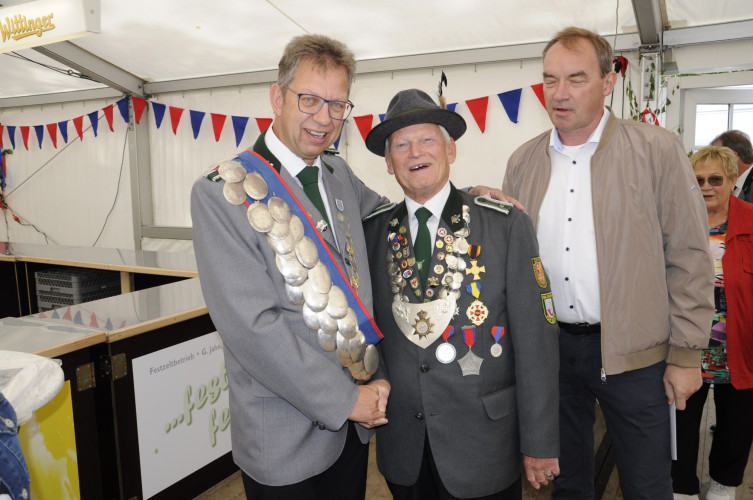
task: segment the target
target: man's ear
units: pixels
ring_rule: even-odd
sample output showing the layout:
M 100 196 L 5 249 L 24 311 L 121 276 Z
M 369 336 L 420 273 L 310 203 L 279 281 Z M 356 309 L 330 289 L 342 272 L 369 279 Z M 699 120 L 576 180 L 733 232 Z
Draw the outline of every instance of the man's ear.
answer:
M 388 153 L 386 151 L 385 153 L 385 159 L 387 166 L 387 170 L 390 175 L 394 175 L 394 171 L 391 159 Z
M 279 84 L 275 83 L 270 87 L 270 102 L 274 112 L 276 116 L 280 116 L 282 112 L 282 108 L 284 100 L 284 90 Z

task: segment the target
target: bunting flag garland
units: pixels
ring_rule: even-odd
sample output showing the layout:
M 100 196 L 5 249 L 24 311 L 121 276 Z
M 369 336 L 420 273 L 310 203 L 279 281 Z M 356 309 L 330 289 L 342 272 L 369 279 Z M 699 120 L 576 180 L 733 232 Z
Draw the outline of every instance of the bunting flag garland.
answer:
M 0 125 L 0 150 L 4 149 L 3 148 L 3 131 L 5 126 L 1 124 Z
M 92 311 L 89 327 L 99 328 L 99 324 L 96 318 L 96 314 L 93 312 Z
M 53 123 L 51 124 L 47 124 L 47 127 L 48 133 L 55 149 L 57 148 L 57 131 L 58 125 L 57 123 Z M 41 150 L 41 145 L 40 148 Z
M 87 114 L 89 118 L 93 132 L 94 136 L 97 137 L 98 127 L 98 113 L 99 112 L 95 111 Z
M 476 99 L 467 100 L 466 103 L 482 133 L 484 133 L 488 106 L 488 96 L 484 96 Z
M 542 106 L 546 109 L 546 105 L 544 96 L 543 91 L 543 83 L 538 83 L 540 84 L 532 85 L 531 87 L 535 94 L 538 98 Z
M 514 123 L 518 123 L 518 116 L 519 106 L 522 89 L 517 89 L 497 94 L 510 120 Z
M 83 115 L 78 117 L 77 117 L 72 120 L 75 128 L 79 137 L 80 141 L 83 141 Z
M 166 109 L 166 105 L 158 103 L 152 102 L 152 108 L 154 112 L 155 116 L 155 120 L 156 128 L 159 129 L 162 123 Z
M 116 102 L 121 115 L 125 123 L 129 123 L 128 101 L 128 97 L 124 97 Z
M 126 124 L 130 122 L 129 98 L 133 106 L 134 120 L 139 124 L 148 103 L 152 104 L 156 128 L 160 129 L 165 115 L 165 111 L 169 108 L 172 129 L 175 136 L 185 109 L 143 99 L 138 97 L 127 96 L 101 109 L 107 121 L 110 131 L 114 132 L 114 105 L 117 105 L 120 115 Z M 41 150 L 45 127 L 53 146 L 56 150 L 58 129 L 64 142 L 68 144 L 68 119 L 44 125 L 0 125 L 0 148 L 3 134 L 6 129 L 12 146 L 16 149 L 15 138 L 16 128 L 20 128 L 24 146 L 28 151 L 28 140 L 31 128 L 33 127 Z M 497 94 L 509 120 L 514 123 L 518 123 L 518 119 L 522 87 Z M 482 133 L 485 131 L 489 100 L 489 96 L 465 100 L 465 103 Z M 239 146 L 244 136 L 250 116 L 231 116 L 236 145 Z M 373 126 L 374 114 L 352 117 L 364 141 Z M 200 133 L 203 120 L 207 113 L 203 111 L 189 110 L 193 139 L 197 140 Z M 219 142 L 228 115 L 217 113 L 210 113 L 215 141 Z M 94 136 L 98 136 L 99 109 L 87 114 Z M 267 130 L 273 123 L 273 118 L 254 117 L 260 132 Z M 71 119 L 78 137 L 83 142 L 83 115 Z M 542 105 L 546 108 L 543 93 L 543 83 L 530 86 Z M 332 146 L 337 150 L 344 127 Z M 458 102 L 446 105 L 447 110 L 455 111 Z M 386 116 L 384 113 L 378 113 L 379 122 L 383 122 Z M 643 113 L 643 121 L 648 121 L 649 110 Z M 656 117 L 652 116 L 654 123 L 658 124 Z
M 265 131 L 268 127 L 272 125 L 273 121 L 273 119 L 269 118 L 256 118 L 256 120 L 260 133 Z
M 227 116 L 223 114 L 210 113 L 211 118 L 216 142 L 219 142 L 220 136 L 226 120 Z
M 44 135 L 44 127 L 41 125 L 36 125 L 33 127 L 38 140 L 39 148 L 40 150 L 42 147 L 42 143 Z
M 67 144 L 68 140 L 67 125 L 68 127 L 68 120 L 64 120 L 57 123 L 60 133 L 65 143 Z
M 169 105 L 169 109 L 171 120 L 172 129 L 175 135 L 177 135 L 177 128 L 179 124 L 184 108 L 181 108 L 170 106 Z
M 193 134 L 194 139 L 197 139 L 199 134 L 202 122 L 206 112 L 195 111 L 190 109 L 190 117 Z
M 236 147 L 238 147 L 241 141 L 245 131 L 249 117 L 236 116 L 232 116 L 231 118 L 235 135 L 236 143 Z
M 141 117 L 146 106 L 146 100 L 136 97 L 130 97 L 133 104 L 135 116 L 136 123 L 139 124 Z
M 108 105 L 102 109 L 111 132 L 114 132 L 113 125 L 113 105 Z
M 365 142 L 366 137 L 372 128 L 373 118 L 373 114 L 354 117 L 354 119 L 361 135 Z
M 24 145 L 27 151 L 28 151 L 28 140 L 29 136 L 30 128 L 29 126 L 22 126 L 20 127 L 21 131 Z

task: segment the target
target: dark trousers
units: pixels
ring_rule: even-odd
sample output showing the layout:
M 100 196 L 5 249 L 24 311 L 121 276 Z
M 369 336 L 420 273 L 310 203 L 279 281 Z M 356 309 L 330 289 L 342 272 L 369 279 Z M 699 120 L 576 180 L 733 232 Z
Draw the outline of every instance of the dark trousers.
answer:
M 716 409 L 716 424 L 709 459 L 709 470 L 711 478 L 721 484 L 728 486 L 739 486 L 742 482 L 753 438 L 753 389 L 736 390 L 731 384 L 714 384 L 713 392 Z M 689 398 L 685 411 L 677 411 L 677 434 L 678 460 L 673 462 L 672 467 L 673 488 L 676 493 L 692 495 L 700 492 L 699 480 L 696 474 L 699 448 L 699 434 L 704 406 L 709 390 L 709 384 L 703 384 L 700 390 Z
M 243 472 L 242 477 L 247 499 L 252 500 L 330 500 L 334 499 L 351 500 L 361 500 L 365 499 L 366 479 L 368 460 L 368 444 L 361 443 L 352 422 L 348 422 L 348 431 L 345 446 L 338 460 L 326 471 L 297 483 L 280 486 L 270 486 L 259 483 Z
M 644 368 L 606 377 L 606 383 L 601 383 L 600 372 L 602 367 L 600 334 L 573 335 L 560 328 L 560 475 L 555 479 L 552 498 L 561 499 L 586 500 L 594 498 L 594 443 L 595 403 L 597 399 L 604 416 L 611 441 L 619 474 L 621 490 L 625 499 L 672 500 L 669 408 L 663 382 L 663 376 L 666 366 L 663 362 Z
M 415 484 L 410 486 L 399 485 L 388 481 L 387 484 L 393 496 L 393 500 L 455 500 L 459 498 L 450 494 L 444 486 L 439 476 L 429 443 L 428 436 L 426 436 L 423 456 L 418 478 Z M 504 490 L 487 496 L 471 498 L 464 498 L 464 500 L 519 500 L 522 494 L 521 483 L 521 478 L 519 477 L 513 484 Z

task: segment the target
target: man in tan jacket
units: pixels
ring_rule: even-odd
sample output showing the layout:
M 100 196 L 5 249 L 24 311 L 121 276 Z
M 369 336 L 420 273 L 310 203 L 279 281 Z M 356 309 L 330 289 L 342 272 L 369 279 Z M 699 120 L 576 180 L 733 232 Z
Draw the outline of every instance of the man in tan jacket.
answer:
M 705 206 L 682 145 L 674 135 L 659 127 L 616 118 L 603 103 L 615 85 L 611 48 L 605 38 L 586 30 L 570 27 L 557 34 L 544 49 L 544 94 L 553 129 L 524 144 L 510 157 L 502 191 L 524 203 L 535 225 L 544 267 L 549 275 L 560 327 L 560 475 L 554 482 L 553 498 L 593 499 L 593 430 L 595 400 L 600 402 L 614 447 L 621 486 L 625 499 L 672 500 L 669 403 L 684 409 L 686 399 L 701 386 L 700 350 L 707 345 L 713 311 L 713 272 L 708 249 Z

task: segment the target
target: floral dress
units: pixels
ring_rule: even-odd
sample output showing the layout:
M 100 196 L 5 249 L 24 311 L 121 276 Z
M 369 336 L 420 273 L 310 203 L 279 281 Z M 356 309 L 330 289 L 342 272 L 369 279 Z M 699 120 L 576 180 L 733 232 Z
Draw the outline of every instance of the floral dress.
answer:
M 714 293 L 715 313 L 713 318 L 710 338 L 708 347 L 702 352 L 702 375 L 705 383 L 730 383 L 730 375 L 727 363 L 727 346 L 726 323 L 727 306 L 726 302 L 722 261 L 725 250 L 725 237 L 727 230 L 727 221 L 709 229 L 710 250 L 713 260 L 715 272 L 715 284 Z

